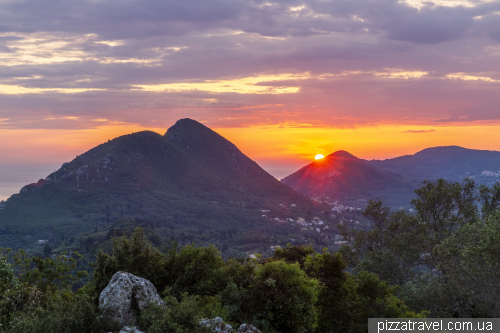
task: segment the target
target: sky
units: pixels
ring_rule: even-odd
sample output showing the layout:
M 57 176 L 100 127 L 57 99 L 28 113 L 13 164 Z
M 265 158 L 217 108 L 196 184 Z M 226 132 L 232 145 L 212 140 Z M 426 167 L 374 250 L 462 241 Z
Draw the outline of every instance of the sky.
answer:
M 162 134 L 180 118 L 191 118 L 201 122 L 227 138 L 274 176 L 281 179 L 313 160 L 315 155 L 344 150 L 364 159 L 384 159 L 417 152 L 427 147 L 455 145 L 476 149 L 500 150 L 500 5 L 500 1 L 456 0 L 421 1 L 417 0 L 299 0 L 272 1 L 225 0 L 0 0 L 0 199 L 4 200 L 24 185 L 45 177 L 65 162 L 101 143 L 118 136 L 143 130 L 152 130 Z

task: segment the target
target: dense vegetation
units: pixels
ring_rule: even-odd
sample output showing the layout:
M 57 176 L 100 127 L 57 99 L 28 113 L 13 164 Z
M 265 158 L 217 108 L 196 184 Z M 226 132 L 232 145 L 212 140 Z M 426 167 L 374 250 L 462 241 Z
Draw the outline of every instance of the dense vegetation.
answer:
M 264 332 L 366 332 L 368 317 L 499 317 L 500 286 L 498 282 L 500 274 L 500 183 L 492 187 L 476 186 L 472 180 L 456 183 L 440 179 L 434 182 L 426 182 L 416 193 L 417 198 L 412 201 L 413 211 L 398 210 L 393 212 L 380 201 L 371 201 L 363 213 L 375 226 L 370 230 L 357 229 L 346 225 L 338 225 L 349 242 L 337 252 L 323 251 L 319 253 L 309 246 L 287 246 L 277 249 L 270 258 L 224 258 L 218 248 L 213 246 L 180 245 L 174 241 L 167 247 L 164 242 L 155 247 L 152 225 L 130 231 L 134 224 L 108 231 L 111 248 L 97 252 L 90 278 L 78 271 L 83 261 L 78 253 L 53 258 L 30 257 L 23 251 L 12 254 L 4 251 L 0 260 L 0 332 L 116 332 L 119 328 L 103 321 L 105 309 L 98 309 L 98 297 L 116 271 L 125 271 L 150 280 L 161 293 L 169 308 L 152 306 L 140 314 L 138 324 L 147 332 L 203 332 L 198 323 L 199 319 L 218 316 L 234 326 L 243 323 L 253 324 Z
M 489 186 L 493 186 L 500 175 L 498 167 L 500 163 L 500 152 L 496 151 L 480 150 L 471 149 L 455 146 L 444 146 L 424 149 L 413 155 L 407 155 L 385 160 L 379 160 L 365 161 L 382 170 L 402 175 L 412 179 L 412 184 L 416 184 L 415 189 L 424 180 L 435 180 L 442 178 L 452 181 L 457 181 L 461 182 L 465 178 L 473 178 L 477 185 L 478 184 Z
M 367 231 L 344 228 L 343 233 L 350 242 L 339 250 L 354 273 L 365 271 L 377 274 L 381 279 L 399 287 L 397 294 L 409 306 L 417 311 L 428 310 L 433 317 L 500 317 L 500 286 L 499 282 L 500 270 L 500 183 L 489 188 L 483 185 L 478 188 L 472 180 L 466 179 L 463 183 L 451 182 L 441 179 L 434 182 L 425 182 L 421 188 L 416 190 L 417 198 L 412 200 L 413 212 L 408 212 L 403 210 L 392 212 L 379 201 L 371 201 L 363 214 L 373 222 L 374 229 Z
M 181 230 L 186 235 L 216 235 L 248 233 L 262 220 L 261 210 L 271 210 L 270 218 L 307 216 L 308 212 L 317 216 L 326 208 L 297 193 L 271 176 L 224 138 L 196 121 L 185 119 L 175 125 L 164 135 L 146 131 L 123 136 L 102 144 L 80 155 L 41 181 L 25 186 L 21 191 L 8 199 L 4 208 L 0 210 L 0 244 L 13 248 L 36 249 L 38 240 L 49 240 L 54 251 L 60 244 L 56 242 L 63 238 L 66 248 L 80 242 L 82 235 L 95 230 L 107 229 L 118 221 L 139 219 L 151 223 L 157 228 Z M 247 250 L 233 246 L 230 235 L 227 240 L 212 237 L 210 241 L 231 250 L 232 255 L 244 256 Z M 288 235 L 277 228 L 259 228 L 265 237 Z
M 424 313 L 413 313 L 394 294 L 396 289 L 381 281 L 375 274 L 365 273 L 354 275 L 347 273 L 341 255 L 337 253 L 316 253 L 312 248 L 290 246 L 276 251 L 275 256 L 267 259 L 222 259 L 220 252 L 214 246 L 202 247 L 187 245 L 178 249 L 174 243 L 172 250 L 161 252 L 148 241 L 141 229 L 137 229 L 130 237 L 123 236 L 115 238 L 112 253 L 108 254 L 101 252 L 97 255 L 93 279 L 75 292 L 70 291 L 71 283 L 84 273 L 69 274 L 76 268 L 76 261 L 61 256 L 56 259 L 28 258 L 21 252 L 14 255 L 14 266 L 20 270 L 19 277 L 15 276 L 14 271 L 3 256 L 0 260 L 1 283 L 0 288 L 1 332 L 98 332 L 117 331 L 119 327 L 106 325 L 101 316 L 105 311 L 97 307 L 98 296 L 116 271 L 126 271 L 149 280 L 162 292 L 168 309 L 153 306 L 140 313 L 139 324 L 146 332 L 199 332 L 198 319 L 219 316 L 231 324 L 251 323 L 265 332 L 365 332 L 367 317 L 422 317 Z

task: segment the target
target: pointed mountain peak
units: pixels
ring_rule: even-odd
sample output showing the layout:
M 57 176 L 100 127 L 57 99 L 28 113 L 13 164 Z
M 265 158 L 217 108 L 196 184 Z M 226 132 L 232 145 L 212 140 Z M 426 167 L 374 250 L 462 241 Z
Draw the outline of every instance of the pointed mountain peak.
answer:
M 329 156 L 334 157 L 352 158 L 358 158 L 348 152 L 343 150 L 339 150 L 329 155 Z
M 165 134 L 166 137 L 175 133 L 183 133 L 206 132 L 213 132 L 212 130 L 201 123 L 195 120 L 189 118 L 185 118 L 177 121 L 173 126 L 169 128 Z

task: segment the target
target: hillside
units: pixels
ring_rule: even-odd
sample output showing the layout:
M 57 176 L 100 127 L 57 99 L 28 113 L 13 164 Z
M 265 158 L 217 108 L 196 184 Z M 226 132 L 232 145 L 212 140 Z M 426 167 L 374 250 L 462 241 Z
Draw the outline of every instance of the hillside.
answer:
M 260 209 L 270 210 L 274 215 L 299 216 L 318 209 L 312 201 L 298 194 L 271 176 L 245 155 L 233 144 L 207 127 L 193 120 L 181 119 L 163 135 L 145 131 L 119 137 L 89 150 L 38 182 L 25 186 L 21 191 L 8 199 L 4 208 L 0 210 L 0 238 L 2 246 L 32 248 L 38 239 L 62 238 L 66 244 L 77 241 L 83 233 L 110 228 L 116 221 L 138 219 L 158 228 L 183 231 L 176 234 L 182 242 L 194 241 L 188 235 L 218 235 L 206 240 L 223 244 L 228 248 L 237 243 L 236 235 L 256 229 L 267 242 L 270 235 L 281 234 L 280 228 L 263 222 Z M 297 205 L 292 211 L 282 209 L 292 204 Z
M 468 149 L 456 146 L 427 148 L 413 155 L 407 155 L 391 159 L 367 161 L 369 164 L 386 171 L 402 174 L 412 178 L 416 181 L 426 180 L 431 180 L 442 178 L 453 181 L 462 181 L 465 177 L 470 177 L 474 179 L 476 183 L 490 186 L 500 179 L 500 152 L 494 151 Z
M 351 201 L 380 198 L 389 205 L 408 205 L 413 192 L 413 188 L 409 180 L 401 175 L 392 172 L 384 171 L 356 157 L 345 151 L 337 151 L 327 156 L 323 159 L 317 160 L 302 168 L 296 172 L 282 179 L 282 182 L 297 191 L 311 197 L 329 197 L 334 200 Z

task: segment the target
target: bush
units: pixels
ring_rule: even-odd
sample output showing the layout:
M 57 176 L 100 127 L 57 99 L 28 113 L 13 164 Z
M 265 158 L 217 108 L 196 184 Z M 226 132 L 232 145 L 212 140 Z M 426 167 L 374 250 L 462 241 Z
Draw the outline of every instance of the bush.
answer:
M 223 290 L 228 281 L 227 275 L 223 273 L 225 264 L 220 252 L 212 245 L 205 247 L 197 247 L 194 245 L 186 245 L 177 252 L 176 248 L 169 250 L 168 256 L 165 263 L 166 281 L 172 281 L 172 294 L 178 297 L 185 292 L 192 294 L 213 296 Z
M 7 261 L 4 255 L 2 253 L 0 248 L 0 298 L 3 293 L 9 290 L 14 288 L 19 285 L 19 281 L 15 276 L 14 271 L 11 265 Z
M 319 282 L 307 276 L 300 268 L 299 264 L 289 264 L 283 261 L 270 261 L 257 266 L 248 285 L 238 285 L 234 282 L 229 283 L 223 294 L 223 300 L 230 310 L 230 318 L 239 323 L 250 323 L 264 331 L 293 332 L 305 332 L 314 328 L 316 320 L 316 313 L 315 304 L 318 298 Z
M 119 271 L 124 271 L 149 280 L 158 288 L 163 289 L 166 283 L 165 278 L 164 263 L 165 255 L 152 245 L 150 241 L 146 238 L 141 228 L 136 228 L 130 238 L 125 236 L 113 238 L 113 247 L 112 256 L 101 251 L 97 255 L 95 267 L 94 276 L 96 290 L 99 294 L 105 288 L 115 273 Z
M 21 270 L 20 279 L 15 276 L 13 270 L 4 257 L 0 257 L 0 306 L 1 332 L 108 332 L 119 327 L 109 328 L 103 321 L 103 311 L 97 307 L 99 295 L 114 274 L 120 270 L 148 279 L 159 290 L 163 289 L 167 307 L 152 304 L 139 314 L 139 327 L 147 332 L 204 332 L 210 330 L 199 325 L 200 319 L 219 317 L 236 327 L 243 323 L 252 324 L 265 333 L 306 332 L 365 332 L 367 327 L 367 317 L 422 317 L 426 312 L 414 313 L 399 299 L 394 296 L 396 289 L 373 274 L 361 272 L 357 275 L 348 274 L 341 253 L 315 253 L 312 248 L 290 246 L 276 251 L 273 258 L 265 259 L 231 258 L 224 262 L 219 251 L 214 246 L 202 247 L 187 245 L 178 250 L 175 242 L 168 253 L 161 252 L 151 244 L 140 229 L 136 229 L 131 237 L 113 238 L 113 251 L 111 255 L 100 252 L 97 257 L 94 279 L 73 293 L 68 288 L 79 277 L 71 275 L 76 265 L 74 260 L 63 257 L 54 259 L 29 258 L 23 250 L 13 256 Z
M 142 312 L 139 319 L 139 326 L 149 333 L 159 333 L 166 332 L 173 333 L 210 332 L 210 329 L 200 326 L 199 322 L 203 317 L 200 305 L 200 297 L 197 295 L 189 295 L 186 293 L 181 294 L 181 301 L 170 294 L 169 287 L 164 293 L 168 295 L 163 299 L 167 306 L 163 307 L 162 305 L 151 303 L 147 309 Z
M 109 331 L 106 323 L 102 320 L 100 315 L 103 314 L 94 303 L 92 298 L 86 295 L 81 295 L 66 297 L 59 295 L 47 295 L 38 301 L 34 307 L 26 307 L 21 311 L 14 313 L 8 322 L 2 322 L 1 332 L 18 333 L 23 333 L 27 332 L 34 333 L 64 333 L 68 332 L 75 333 L 96 333 Z M 112 327 L 113 331 L 119 329 L 118 327 Z

